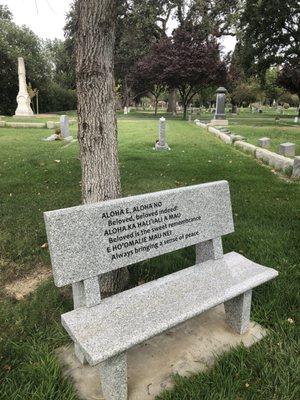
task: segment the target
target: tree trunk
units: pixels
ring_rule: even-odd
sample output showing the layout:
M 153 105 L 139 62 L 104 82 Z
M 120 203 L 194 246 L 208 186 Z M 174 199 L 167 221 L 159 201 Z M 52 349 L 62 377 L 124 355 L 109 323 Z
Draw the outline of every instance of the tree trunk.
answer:
M 183 103 L 183 118 L 181 119 L 186 120 L 187 112 L 187 108 L 188 104 L 187 103 Z
M 176 114 L 176 99 L 177 101 L 176 89 L 170 89 L 169 94 L 168 101 L 168 105 L 167 112 L 170 112 Z
M 158 98 L 155 97 L 155 106 L 154 115 L 156 116 L 157 115 L 158 105 Z
M 113 63 L 115 34 L 116 8 L 117 0 L 88 0 L 78 0 L 77 6 L 78 20 L 76 44 L 77 44 L 76 75 L 78 106 L 78 138 L 80 146 L 82 173 L 82 195 L 83 203 L 90 203 L 102 201 L 119 197 L 121 192 L 117 148 L 117 132 L 115 110 L 115 86 L 113 73 L 114 69 Z M 122 269 L 101 276 L 101 292 L 106 295 L 122 290 L 127 283 L 128 273 L 127 269 Z

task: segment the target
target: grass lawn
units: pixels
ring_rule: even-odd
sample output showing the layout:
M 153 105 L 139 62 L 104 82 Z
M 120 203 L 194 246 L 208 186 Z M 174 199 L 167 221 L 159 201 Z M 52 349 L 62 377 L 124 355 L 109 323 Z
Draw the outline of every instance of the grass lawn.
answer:
M 298 334 L 296 316 L 299 300 L 299 234 L 300 184 L 279 179 L 266 168 L 262 167 L 252 158 L 223 143 L 195 125 L 176 120 L 169 120 L 167 126 L 168 143 L 172 150 L 168 152 L 154 152 L 152 148 L 157 137 L 158 123 L 152 118 L 137 119 L 137 114 L 131 114 L 119 120 L 119 150 L 123 192 L 124 196 L 223 179 L 228 180 L 230 185 L 236 232 L 224 238 L 224 251 L 237 251 L 254 261 L 280 270 L 277 279 L 254 290 L 252 318 L 269 329 L 270 335 L 250 349 L 240 347 L 221 357 L 213 369 L 188 379 L 177 377 L 174 391 L 162 393 L 158 400 L 272 400 L 295 400 L 299 398 L 299 386 L 298 381 L 300 369 L 297 347 Z M 48 251 L 40 247 L 46 240 L 42 215 L 43 211 L 80 204 L 80 166 L 77 143 L 67 146 L 62 142 L 45 143 L 40 139 L 48 134 L 45 129 L 12 129 L 0 128 L 0 280 L 3 285 L 11 280 L 25 275 L 40 265 L 50 265 Z M 60 324 L 60 314 L 72 308 L 69 289 L 57 290 L 50 279 L 23 301 L 6 298 L 2 287 L 0 307 L 0 400 L 73 400 L 78 399 L 69 381 L 63 378 L 53 350 L 70 340 Z M 194 248 L 189 248 L 131 267 L 131 280 L 134 284 L 140 279 L 150 280 L 190 265 L 194 262 Z M 75 133 L 76 126 L 70 128 Z
M 234 133 L 239 134 L 246 137 L 248 142 L 258 146 L 258 139 L 264 137 L 269 137 L 271 140 L 271 145 L 269 149 L 274 152 L 278 152 L 278 148 L 279 144 L 286 142 L 291 142 L 296 144 L 296 155 L 300 155 L 300 124 L 294 124 L 285 120 L 275 123 L 275 121 L 268 121 L 264 120 L 256 121 L 253 125 L 253 119 L 251 125 L 247 120 L 242 122 L 239 120 L 232 124 L 228 128 Z

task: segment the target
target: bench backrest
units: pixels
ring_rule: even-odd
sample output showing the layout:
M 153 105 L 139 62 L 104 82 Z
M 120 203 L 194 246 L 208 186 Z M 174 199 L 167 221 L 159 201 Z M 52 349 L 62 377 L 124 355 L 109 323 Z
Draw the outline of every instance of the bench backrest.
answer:
M 234 231 L 233 225 L 229 187 L 226 181 L 208 183 L 124 198 L 52 211 L 44 213 L 55 284 L 61 286 L 85 280 L 128 265 L 185 247 L 219 237 Z

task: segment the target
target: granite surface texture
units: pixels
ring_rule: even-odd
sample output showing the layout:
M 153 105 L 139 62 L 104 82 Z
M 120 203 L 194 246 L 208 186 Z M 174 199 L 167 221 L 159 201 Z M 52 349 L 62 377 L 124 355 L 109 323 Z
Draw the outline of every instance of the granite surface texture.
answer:
M 70 137 L 69 120 L 68 116 L 66 115 L 61 115 L 60 120 L 60 124 L 61 134 L 62 134 L 64 138 Z
M 256 156 L 255 155 L 257 148 L 255 145 L 242 141 L 235 141 L 234 143 L 234 147 L 236 147 L 240 149 L 246 153 L 248 153 L 254 156 Z
M 273 167 L 278 170 L 283 170 L 290 167 L 293 167 L 294 162 L 293 159 L 284 156 L 279 154 L 277 154 L 266 149 L 258 148 L 257 148 L 255 153 L 255 157 L 263 161 L 269 165 L 271 167 Z
M 44 213 L 55 284 L 61 286 L 90 278 L 131 264 L 230 233 L 234 231 L 232 216 L 229 188 L 227 181 L 209 183 L 152 193 L 53 211 Z
M 97 306 L 90 308 L 80 308 L 62 315 L 62 323 L 73 340 L 78 344 L 90 365 L 94 365 L 125 351 L 135 345 L 185 321 L 219 304 L 235 298 L 257 286 L 274 278 L 278 275 L 277 271 L 257 264 L 236 253 L 230 252 L 220 259 L 207 261 L 129 290 L 103 300 Z
M 295 156 L 295 147 L 296 147 L 294 143 L 287 142 L 285 143 L 280 144 L 278 150 L 279 154 L 281 154 L 285 156 L 289 156 L 291 157 Z
M 122 353 L 103 362 L 99 365 L 101 381 L 102 390 L 105 398 L 105 400 L 127 400 L 127 360 L 126 353 Z
M 248 331 L 250 320 L 251 302 L 252 294 L 252 290 L 250 290 L 224 303 L 225 310 L 226 314 L 226 321 L 228 325 L 234 329 L 237 333 L 242 334 L 246 333 Z
M 258 143 L 259 147 L 266 148 L 270 147 L 271 142 L 270 138 L 266 137 L 264 137 L 259 139 L 258 138 Z
M 294 159 L 294 163 L 293 168 L 292 177 L 297 179 L 300 178 L 300 156 L 296 156 Z

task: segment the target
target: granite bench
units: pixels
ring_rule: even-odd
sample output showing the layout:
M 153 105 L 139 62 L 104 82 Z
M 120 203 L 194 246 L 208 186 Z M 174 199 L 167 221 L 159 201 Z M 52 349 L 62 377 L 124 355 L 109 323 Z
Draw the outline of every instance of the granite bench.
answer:
M 108 201 L 64 209 L 46 212 L 45 220 L 55 284 L 59 287 L 72 283 L 74 304 L 74 310 L 61 315 L 62 323 L 74 342 L 76 355 L 82 363 L 86 361 L 92 366 L 99 365 L 103 393 L 107 400 L 127 400 L 127 383 L 126 350 L 217 305 L 224 302 L 227 324 L 240 334 L 247 331 L 250 317 L 251 293 L 253 288 L 277 276 L 276 271 L 253 262 L 234 252 L 223 255 L 221 236 L 234 232 L 229 189 L 227 181 L 215 182 Z M 102 274 L 191 245 L 196 245 L 196 262 L 193 266 L 122 292 L 107 298 L 101 299 L 100 291 Z

